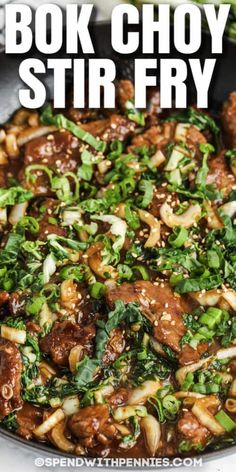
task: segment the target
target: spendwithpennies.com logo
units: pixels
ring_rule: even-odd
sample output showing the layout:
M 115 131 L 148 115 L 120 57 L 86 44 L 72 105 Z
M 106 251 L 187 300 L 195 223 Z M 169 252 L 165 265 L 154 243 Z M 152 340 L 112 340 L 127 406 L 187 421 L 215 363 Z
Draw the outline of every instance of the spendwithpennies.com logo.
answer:
M 129 467 L 127 468 L 140 467 L 158 468 L 162 467 L 202 467 L 202 459 L 197 457 L 193 458 L 176 458 L 172 459 L 166 458 L 142 458 L 138 459 L 132 458 L 88 458 L 74 457 L 70 458 L 50 457 L 37 457 L 34 462 L 35 466 L 40 468 L 43 467 L 49 468 L 50 467 L 75 468 L 84 467 L 105 467 L 114 468 Z

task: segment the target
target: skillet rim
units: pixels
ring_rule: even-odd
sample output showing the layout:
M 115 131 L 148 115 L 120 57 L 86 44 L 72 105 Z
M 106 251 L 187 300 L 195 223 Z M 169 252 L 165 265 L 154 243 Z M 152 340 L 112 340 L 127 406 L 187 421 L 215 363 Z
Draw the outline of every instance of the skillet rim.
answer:
M 28 449 L 35 453 L 39 452 L 46 453 L 50 456 L 56 457 L 75 458 L 80 458 L 90 460 L 94 460 L 97 458 L 88 456 L 89 457 L 77 456 L 74 454 L 65 453 L 52 447 L 46 443 L 42 443 L 29 440 L 22 438 L 14 433 L 0 426 L 0 437 L 6 440 L 9 439 L 11 443 L 15 443 L 19 446 L 26 446 L 26 449 Z M 207 463 L 213 460 L 220 459 L 231 456 L 236 453 L 236 445 L 232 445 L 221 449 L 191 456 L 186 456 L 182 458 L 189 458 L 193 459 L 196 458 L 202 459 L 202 464 Z M 173 463 L 174 458 L 169 458 L 170 462 L 168 467 L 161 467 L 157 469 L 162 470 L 168 470 L 170 466 L 178 468 L 180 466 Z M 119 470 L 130 470 L 134 469 L 134 466 L 124 466 L 120 467 L 116 466 L 112 466 L 112 469 Z M 153 470 L 153 467 L 145 466 L 135 466 L 135 469 Z M 95 468 L 101 468 L 101 461 L 99 458 L 99 466 L 98 463 L 88 467 Z M 110 467 L 104 467 L 108 470 L 110 470 Z M 84 464 L 87 468 L 86 464 Z

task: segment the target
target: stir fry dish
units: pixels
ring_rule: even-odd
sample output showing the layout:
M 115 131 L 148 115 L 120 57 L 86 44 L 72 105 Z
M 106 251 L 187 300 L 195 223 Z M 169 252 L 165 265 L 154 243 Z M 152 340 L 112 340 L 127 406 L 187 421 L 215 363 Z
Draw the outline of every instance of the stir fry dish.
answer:
M 0 426 L 26 439 L 47 443 L 67 453 L 97 457 L 156 457 L 188 455 L 230 446 L 236 442 L 236 201 L 236 91 L 231 94 L 218 118 L 194 108 L 167 111 L 160 110 L 158 90 L 150 88 L 148 110 L 142 112 L 134 108 L 132 83 L 124 80 L 117 82 L 117 104 L 115 110 L 74 109 L 69 96 L 66 110 L 53 110 L 49 104 L 38 112 L 21 109 L 0 130 L 0 366 Z

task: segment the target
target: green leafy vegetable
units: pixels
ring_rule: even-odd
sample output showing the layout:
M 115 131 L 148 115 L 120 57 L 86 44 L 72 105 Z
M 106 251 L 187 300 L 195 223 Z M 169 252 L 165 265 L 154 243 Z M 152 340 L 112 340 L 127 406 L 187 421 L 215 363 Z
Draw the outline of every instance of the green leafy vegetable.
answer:
M 77 282 L 81 282 L 83 281 L 85 276 L 84 271 L 84 266 L 80 264 L 78 265 L 70 265 L 63 267 L 60 272 L 60 276 L 61 280 L 69 280 L 69 279 L 73 280 Z
M 126 305 L 121 301 L 116 301 L 114 310 L 108 313 L 108 317 L 107 321 L 99 320 L 97 322 L 98 328 L 95 341 L 96 346 L 95 355 L 93 359 L 86 357 L 78 364 L 78 370 L 76 376 L 75 375 L 77 387 L 83 387 L 93 381 L 96 370 L 101 364 L 101 361 L 106 348 L 108 342 L 110 333 L 113 329 L 117 327 L 123 322 L 127 324 L 138 322 L 142 322 L 143 318 L 137 305 L 132 303 Z
M 139 111 L 135 109 L 133 101 L 129 100 L 128 100 L 125 105 L 127 110 L 126 113 L 128 117 L 131 121 L 133 121 L 141 126 L 144 126 L 145 124 L 145 117 L 144 113 L 140 112 Z
M 93 156 L 89 151 L 85 150 L 84 150 L 81 155 L 82 165 L 79 167 L 78 172 L 78 176 L 82 179 L 86 181 L 90 181 L 92 179 L 93 173 Z
M 34 297 L 26 303 L 26 310 L 27 314 L 35 316 L 37 316 L 40 312 L 44 303 L 45 303 L 46 299 L 46 297 L 42 296 L 38 296 Z
M 99 299 L 103 297 L 106 291 L 106 287 L 103 283 L 97 282 L 96 282 L 90 286 L 90 294 L 92 298 Z
M 5 416 L 1 422 L 1 425 L 7 429 L 11 431 L 15 431 L 17 430 L 19 426 L 17 420 L 16 414 L 17 413 L 13 412 L 6 416 Z
M 77 388 L 80 389 L 84 387 L 93 382 L 96 369 L 99 367 L 99 361 L 96 359 L 91 359 L 87 356 L 85 356 L 83 360 L 79 362 L 77 368 L 77 372 L 75 376 L 75 380 Z
M 209 168 L 208 169 L 207 161 L 210 153 L 214 152 L 214 147 L 210 144 L 206 143 L 208 144 L 200 144 L 199 148 L 200 150 L 203 154 L 202 166 L 201 167 L 198 171 L 195 182 L 198 189 L 203 190 L 206 188 L 207 176 Z
M 0 188 L 0 208 L 4 208 L 8 205 L 14 205 L 19 203 L 23 203 L 30 200 L 33 196 L 32 192 L 23 188 L 19 186 L 15 186 L 8 189 L 2 188 Z
M 151 181 L 142 179 L 139 184 L 139 190 L 145 194 L 143 196 L 138 198 L 138 202 L 137 203 L 139 207 L 144 208 L 148 207 L 148 206 L 151 202 L 153 198 L 154 187 Z
M 182 280 L 175 285 L 175 291 L 178 293 L 182 293 L 195 292 L 204 290 L 208 290 L 219 287 L 222 283 L 223 282 L 222 278 L 219 274 L 217 275 L 213 275 L 205 278 L 205 277 L 200 278 L 196 279 L 192 279 L 190 278 Z

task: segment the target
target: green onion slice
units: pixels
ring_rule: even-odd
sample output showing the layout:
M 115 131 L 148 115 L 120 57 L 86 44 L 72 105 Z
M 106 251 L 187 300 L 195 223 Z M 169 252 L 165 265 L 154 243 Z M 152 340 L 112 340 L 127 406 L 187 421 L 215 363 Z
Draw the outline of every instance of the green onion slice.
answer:
M 220 410 L 215 416 L 215 418 L 227 432 L 231 432 L 232 430 L 236 428 L 236 423 L 223 411 L 225 410 Z
M 106 291 L 106 287 L 103 283 L 97 282 L 96 282 L 90 286 L 90 294 L 92 298 L 98 299 L 102 298 Z
M 170 413 L 174 415 L 178 412 L 180 404 L 180 402 L 172 395 L 168 395 L 166 396 L 165 396 L 162 403 L 163 403 L 163 407 Z
M 149 280 L 149 274 L 147 268 L 142 265 L 136 265 L 132 267 L 133 272 L 134 270 L 139 272 L 142 277 L 142 279 L 146 281 Z
M 179 248 L 184 245 L 188 238 L 188 233 L 187 229 L 181 226 L 178 226 L 173 228 L 173 233 L 169 236 L 168 241 L 170 245 L 176 248 Z

